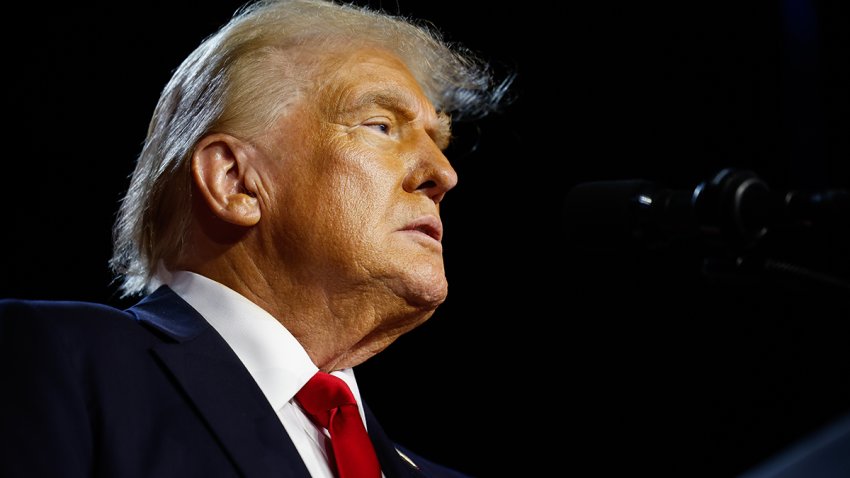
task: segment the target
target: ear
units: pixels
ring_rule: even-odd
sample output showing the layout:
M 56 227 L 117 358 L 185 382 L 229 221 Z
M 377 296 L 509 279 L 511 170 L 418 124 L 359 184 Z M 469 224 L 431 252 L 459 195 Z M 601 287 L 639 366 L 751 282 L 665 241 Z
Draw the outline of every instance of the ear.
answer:
M 260 220 L 260 207 L 254 191 L 249 190 L 246 180 L 246 173 L 252 162 L 252 156 L 258 153 L 252 146 L 233 136 L 220 133 L 216 133 L 204 137 L 197 144 L 191 159 L 193 180 L 199 193 L 203 198 L 213 214 L 225 222 L 246 227 L 255 225 Z

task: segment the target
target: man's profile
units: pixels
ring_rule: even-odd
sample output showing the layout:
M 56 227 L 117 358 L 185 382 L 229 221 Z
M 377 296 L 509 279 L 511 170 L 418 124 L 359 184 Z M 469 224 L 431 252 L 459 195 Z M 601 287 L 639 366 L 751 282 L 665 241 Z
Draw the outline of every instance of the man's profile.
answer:
M 486 65 L 468 52 L 443 41 L 437 32 L 415 22 L 370 9 L 320 0 L 270 0 L 248 4 L 185 59 L 162 90 L 114 228 L 114 255 L 110 264 L 125 296 L 139 301 L 124 311 L 105 304 L 7 299 L 0 301 L 0 354 L 11 372 L 3 378 L 10 390 L 0 398 L 0 427 L 3 437 L 0 476 L 208 477 L 465 476 L 406 449 L 388 437 L 360 395 L 353 369 L 431 317 L 447 295 L 439 204 L 459 179 L 444 151 L 450 143 L 452 121 L 478 118 L 498 108 L 508 82 L 497 82 Z M 310 384 L 332 385 L 347 401 L 316 412 Z M 349 424 L 369 434 L 352 449 Z

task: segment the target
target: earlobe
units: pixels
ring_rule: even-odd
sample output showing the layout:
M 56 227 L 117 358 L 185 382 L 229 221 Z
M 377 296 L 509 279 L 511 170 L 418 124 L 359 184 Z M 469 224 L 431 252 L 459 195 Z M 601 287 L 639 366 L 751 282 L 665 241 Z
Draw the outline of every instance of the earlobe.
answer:
M 248 227 L 257 224 L 260 218 L 259 202 L 254 193 L 250 190 L 246 181 L 246 173 L 251 161 L 251 156 L 255 150 L 249 145 L 230 135 L 218 133 L 203 137 L 197 145 L 191 159 L 193 180 L 199 193 L 204 199 L 211 212 L 222 220 L 235 225 Z

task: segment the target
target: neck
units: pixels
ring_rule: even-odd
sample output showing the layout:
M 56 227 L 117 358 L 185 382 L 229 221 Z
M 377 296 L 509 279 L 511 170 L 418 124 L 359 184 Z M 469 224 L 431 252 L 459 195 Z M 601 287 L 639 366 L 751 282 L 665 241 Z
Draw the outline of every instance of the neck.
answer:
M 353 284 L 336 283 L 326 277 L 310 273 L 309 268 L 282 267 L 268 268 L 275 262 L 249 253 L 247 247 L 239 243 L 223 251 L 193 260 L 182 261 L 179 267 L 202 275 L 227 286 L 244 296 L 271 314 L 299 341 L 318 368 L 328 372 L 358 365 L 383 350 L 403 334 L 427 320 L 433 312 L 412 306 L 387 288 L 373 283 Z

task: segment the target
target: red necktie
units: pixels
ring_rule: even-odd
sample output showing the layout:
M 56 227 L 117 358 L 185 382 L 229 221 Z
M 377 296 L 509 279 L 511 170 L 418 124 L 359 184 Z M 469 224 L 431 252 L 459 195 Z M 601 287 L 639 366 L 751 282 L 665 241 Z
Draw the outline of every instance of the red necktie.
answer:
M 318 424 L 330 432 L 331 444 L 338 478 L 381 478 L 380 467 L 372 444 L 364 425 L 355 399 L 347 384 L 340 378 L 321 371 L 316 373 L 296 395 L 296 399 L 309 416 Z

